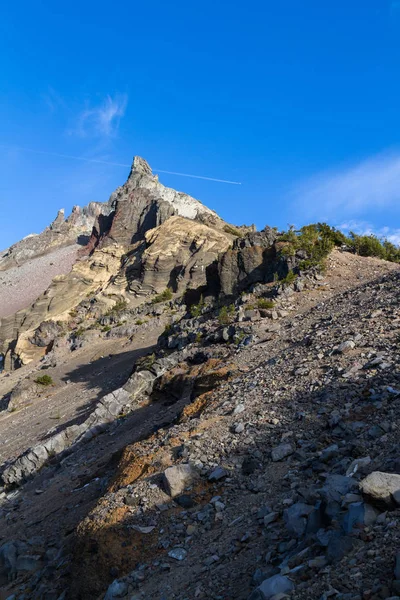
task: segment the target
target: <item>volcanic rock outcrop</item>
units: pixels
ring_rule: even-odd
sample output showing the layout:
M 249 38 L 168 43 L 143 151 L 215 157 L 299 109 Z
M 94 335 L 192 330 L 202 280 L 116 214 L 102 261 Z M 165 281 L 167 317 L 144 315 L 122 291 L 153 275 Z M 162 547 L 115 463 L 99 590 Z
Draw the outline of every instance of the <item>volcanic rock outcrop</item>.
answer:
M 61 243 L 70 243 L 74 231 L 75 240 L 77 228 L 85 229 L 91 219 L 96 219 L 90 239 L 70 273 L 55 277 L 50 287 L 28 308 L 0 320 L 0 353 L 5 355 L 4 366 L 8 369 L 40 357 L 46 352 L 46 348 L 33 343 L 35 329 L 46 320 L 67 320 L 70 311 L 87 296 L 94 293 L 124 294 L 135 306 L 143 301 L 142 297 L 170 287 L 173 292 L 183 293 L 186 287 L 197 287 L 206 285 L 206 269 L 212 263 L 216 263 L 219 254 L 229 247 L 233 236 L 225 231 L 226 224 L 211 210 L 192 197 L 162 185 L 152 173 L 148 163 L 140 157 L 135 157 L 127 182 L 115 191 L 105 205 L 91 205 L 82 211 L 76 209 L 67 221 L 59 214 L 53 224 L 40 236 L 29 238 L 9 250 L 4 259 L 4 265 L 11 264 Z

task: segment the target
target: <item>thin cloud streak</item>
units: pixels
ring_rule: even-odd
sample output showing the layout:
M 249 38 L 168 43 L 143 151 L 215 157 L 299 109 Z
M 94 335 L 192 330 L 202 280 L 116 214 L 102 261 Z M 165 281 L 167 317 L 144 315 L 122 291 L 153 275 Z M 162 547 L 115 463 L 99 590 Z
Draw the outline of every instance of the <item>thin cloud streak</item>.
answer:
M 292 198 L 296 207 L 308 218 L 328 219 L 337 218 L 338 212 L 343 219 L 362 214 L 368 210 L 380 208 L 396 207 L 400 199 L 400 155 L 389 155 L 376 157 L 363 162 L 356 166 L 339 172 L 323 173 L 297 185 L 292 191 Z
M 10 150 L 14 150 L 33 153 L 35 154 L 52 156 L 71 160 L 75 160 L 90 163 L 94 163 L 127 168 L 131 168 L 131 165 L 97 159 L 93 159 L 52 152 L 33 149 L 15 146 L 9 146 L 0 144 L 0 147 Z M 200 179 L 222 183 L 236 185 L 241 185 L 241 182 L 232 181 L 221 179 L 204 176 L 174 172 L 157 169 L 151 169 L 158 173 L 162 173 L 192 178 Z

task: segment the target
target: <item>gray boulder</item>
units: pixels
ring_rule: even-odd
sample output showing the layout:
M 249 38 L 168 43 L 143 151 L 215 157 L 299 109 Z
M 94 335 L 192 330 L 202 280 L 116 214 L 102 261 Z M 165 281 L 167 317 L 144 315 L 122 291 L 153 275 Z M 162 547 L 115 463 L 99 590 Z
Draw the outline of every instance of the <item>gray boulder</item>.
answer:
M 185 464 L 181 464 L 167 468 L 163 475 L 163 480 L 164 486 L 168 494 L 172 497 L 178 496 L 190 485 L 191 485 L 196 478 L 197 474 L 193 467 L 189 463 Z
M 360 490 L 364 496 L 370 500 L 370 502 L 383 509 L 393 510 L 400 506 L 400 475 L 375 471 L 370 474 L 360 482 Z

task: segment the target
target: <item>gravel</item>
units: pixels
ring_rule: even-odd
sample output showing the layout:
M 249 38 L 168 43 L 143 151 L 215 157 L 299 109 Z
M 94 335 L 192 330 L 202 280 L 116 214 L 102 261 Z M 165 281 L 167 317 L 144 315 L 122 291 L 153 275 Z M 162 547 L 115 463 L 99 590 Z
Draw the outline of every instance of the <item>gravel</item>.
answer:
M 31 260 L 18 267 L 12 268 L 0 273 L 0 318 L 6 317 L 32 304 L 48 287 L 55 276 L 68 273 L 74 264 L 79 246 L 75 244 L 66 247 L 60 248 L 46 255 Z

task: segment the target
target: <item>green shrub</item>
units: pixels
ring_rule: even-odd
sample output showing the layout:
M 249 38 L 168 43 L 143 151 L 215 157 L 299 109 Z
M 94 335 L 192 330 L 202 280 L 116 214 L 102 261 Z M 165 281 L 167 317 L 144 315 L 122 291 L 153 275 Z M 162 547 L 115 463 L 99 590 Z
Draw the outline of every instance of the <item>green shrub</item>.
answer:
M 262 309 L 270 309 L 274 308 L 275 304 L 273 301 L 263 298 L 259 298 L 257 301 L 257 308 Z
M 80 337 L 84 334 L 85 330 L 83 327 L 79 327 L 74 333 L 75 338 L 76 337 Z
M 228 306 L 223 306 L 220 310 L 218 316 L 218 320 L 221 325 L 226 325 L 231 323 L 235 314 L 235 308 L 233 304 L 232 304 Z
M 205 305 L 205 303 L 202 295 L 201 295 L 199 303 L 191 305 L 190 309 L 190 313 L 192 318 L 197 318 L 202 315 L 202 311 Z
M 242 330 L 240 330 L 240 331 L 236 333 L 233 340 L 236 345 L 238 345 L 242 342 L 246 335 L 244 331 Z
M 297 231 L 292 227 L 280 237 L 280 241 L 284 241 L 288 244 L 281 250 L 281 254 L 285 256 L 294 256 L 297 251 L 301 250 L 306 253 L 307 259 L 302 262 L 303 268 L 310 268 L 314 266 L 321 267 L 324 260 L 332 250 L 334 246 L 343 243 L 346 239 L 344 235 L 325 224 L 318 223 L 305 226 Z
M 151 302 L 153 304 L 159 303 L 171 300 L 173 296 L 172 292 L 169 287 L 164 290 L 164 291 L 154 297 Z
M 145 323 L 146 321 L 143 320 L 139 318 L 139 320 L 138 318 L 135 322 L 136 325 L 141 325 Z
M 107 332 L 111 330 L 111 326 L 110 325 L 106 325 L 102 328 L 102 332 Z
M 289 285 L 293 283 L 297 278 L 297 276 L 293 271 L 289 271 L 285 278 L 281 279 L 280 282 L 281 284 L 285 285 Z
M 45 386 L 48 386 L 53 385 L 53 381 L 52 377 L 46 374 L 44 375 L 39 376 L 35 379 L 35 383 Z

